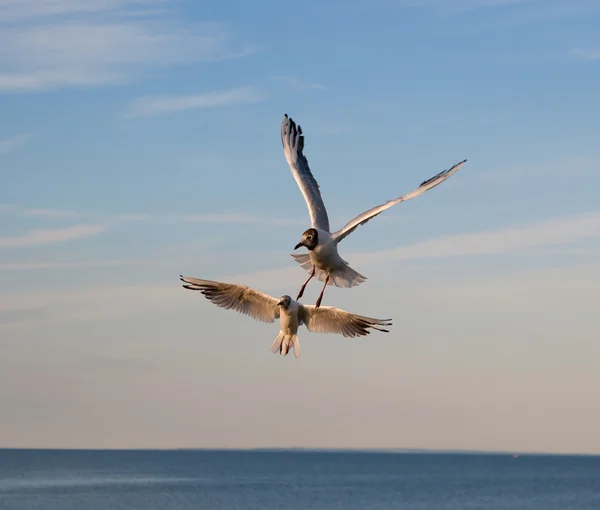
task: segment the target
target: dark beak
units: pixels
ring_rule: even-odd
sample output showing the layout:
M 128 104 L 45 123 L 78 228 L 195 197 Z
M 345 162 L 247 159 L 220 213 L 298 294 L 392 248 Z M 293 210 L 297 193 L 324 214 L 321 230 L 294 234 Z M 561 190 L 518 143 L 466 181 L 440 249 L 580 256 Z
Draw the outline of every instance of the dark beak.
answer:
M 283 301 L 279 301 L 277 305 L 280 306 L 283 304 Z
M 297 249 L 304 245 L 303 242 L 299 242 L 294 248 L 295 251 Z

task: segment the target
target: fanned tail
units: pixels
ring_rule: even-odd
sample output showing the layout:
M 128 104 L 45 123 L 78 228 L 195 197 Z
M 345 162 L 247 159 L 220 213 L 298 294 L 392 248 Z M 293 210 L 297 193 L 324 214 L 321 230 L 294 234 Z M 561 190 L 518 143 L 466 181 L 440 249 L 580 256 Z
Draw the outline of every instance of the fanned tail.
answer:
M 357 286 L 368 279 L 353 269 L 344 261 L 342 268 L 331 275 L 328 285 L 345 288 Z M 291 254 L 292 258 L 304 269 L 311 274 L 313 266 L 309 254 Z M 316 268 L 315 273 L 315 278 L 324 282 L 327 276 L 326 272 L 320 269 Z
M 271 351 L 274 353 L 280 352 L 281 351 L 282 343 L 284 338 L 284 334 L 281 330 L 279 332 L 273 343 L 271 347 Z
M 281 330 L 278 334 L 271 347 L 271 351 L 274 353 L 279 353 L 283 356 L 287 355 L 291 347 L 293 348 L 295 358 L 300 358 L 300 347 L 299 340 L 297 335 L 286 335 Z
M 295 358 L 299 358 L 301 353 L 300 352 L 300 345 L 299 340 L 297 335 L 292 335 L 292 345 Z

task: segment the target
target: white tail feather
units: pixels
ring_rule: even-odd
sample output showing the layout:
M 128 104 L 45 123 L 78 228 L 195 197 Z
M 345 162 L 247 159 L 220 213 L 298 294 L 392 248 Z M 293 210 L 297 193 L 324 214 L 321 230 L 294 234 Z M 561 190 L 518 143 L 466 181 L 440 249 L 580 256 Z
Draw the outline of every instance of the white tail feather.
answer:
M 294 354 L 296 358 L 300 357 L 300 346 L 299 341 L 297 335 L 286 335 L 281 330 L 278 334 L 271 347 L 271 351 L 274 353 L 279 353 L 283 356 L 287 355 L 291 347 L 293 348 Z
M 271 352 L 276 353 L 280 352 L 282 343 L 284 337 L 284 333 L 280 330 L 279 332 L 271 347 Z
M 330 276 L 330 279 L 327 285 L 333 285 L 344 288 L 357 286 L 364 282 L 367 278 L 353 269 L 344 261 L 342 267 Z M 302 268 L 311 274 L 313 266 L 309 254 L 291 254 L 295 261 L 300 264 Z M 317 268 L 315 270 L 315 278 L 324 282 L 327 276 L 327 272 Z
M 292 335 L 292 345 L 295 357 L 298 358 L 300 357 L 300 345 L 299 340 L 297 335 Z
M 291 335 L 285 335 L 282 342 L 280 354 L 283 356 L 287 355 L 289 351 L 291 339 Z

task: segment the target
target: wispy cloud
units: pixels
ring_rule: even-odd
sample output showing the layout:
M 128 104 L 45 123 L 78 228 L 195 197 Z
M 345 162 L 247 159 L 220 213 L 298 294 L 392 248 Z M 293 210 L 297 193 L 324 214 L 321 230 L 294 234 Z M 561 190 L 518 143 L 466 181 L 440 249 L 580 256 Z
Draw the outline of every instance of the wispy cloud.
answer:
M 242 214 L 231 213 L 229 214 L 189 214 L 176 217 L 178 219 L 185 222 L 204 223 L 230 223 L 239 224 L 260 222 L 260 218 Z
M 152 215 L 148 214 L 129 213 L 127 214 L 120 214 L 115 216 L 111 218 L 111 222 L 123 223 L 134 222 L 148 221 L 148 220 L 152 219 Z
M 64 262 L 48 261 L 26 262 L 6 262 L 0 263 L 0 271 L 35 271 L 39 270 L 76 269 L 81 269 L 107 267 L 117 267 L 131 265 L 139 265 L 145 262 L 137 259 L 131 260 L 118 260 L 96 261 L 74 261 Z
M 293 76 L 275 76 L 274 78 L 288 86 L 291 89 L 296 91 L 307 90 L 323 90 L 328 88 L 323 85 L 316 83 L 305 81 L 302 80 Z
M 176 277 L 172 285 L 138 285 L 106 286 L 62 291 L 13 294 L 7 297 L 0 295 L 0 312 L 11 322 L 71 322 L 93 320 L 105 320 L 161 312 L 188 307 L 197 309 L 198 303 L 194 296 L 183 289 Z M 17 313 L 20 320 L 16 320 Z
M 304 220 L 289 218 L 267 218 L 236 213 L 228 213 L 224 214 L 192 214 L 177 216 L 173 217 L 173 220 L 195 223 L 213 223 L 236 224 L 246 224 L 250 223 L 255 224 L 286 225 L 302 225 L 307 222 Z
M 574 56 L 579 59 L 591 61 L 600 59 L 600 50 L 589 49 L 581 48 L 574 48 L 570 53 Z
M 0 3 L 0 20 L 21 20 L 21 26 L 4 26 L 0 32 L 0 92 L 34 91 L 66 86 L 91 86 L 129 81 L 152 68 L 212 61 L 245 56 L 253 51 L 252 47 L 237 43 L 226 25 L 215 23 L 193 24 L 174 20 L 172 16 L 155 16 L 144 8 L 166 3 L 153 0 L 94 0 L 83 2 L 60 0 L 15 1 L 11 0 Z M 89 16 L 102 11 L 109 11 L 111 16 Z M 143 19 L 132 18 L 130 8 Z
M 359 265 L 382 264 L 396 260 L 419 260 L 439 258 L 504 255 L 517 255 L 533 250 L 561 246 L 567 246 L 590 239 L 600 238 L 600 212 L 595 212 L 526 225 L 509 227 L 488 231 L 450 235 L 397 248 L 370 252 L 344 252 L 343 257 L 351 262 L 356 269 L 360 270 Z M 292 285 L 298 280 L 299 266 L 287 266 L 239 274 L 234 274 L 225 278 L 226 281 L 239 281 L 265 290 L 278 289 L 284 284 Z M 573 255 L 581 255 L 581 252 L 574 252 Z
M 212 213 L 191 213 L 185 214 L 171 213 L 161 214 L 139 213 L 119 213 L 112 215 L 98 217 L 94 214 L 71 210 L 47 208 L 20 208 L 11 204 L 0 204 L 0 213 L 4 213 L 36 219 L 45 220 L 57 220 L 79 218 L 85 218 L 89 221 L 98 222 L 105 226 L 148 221 L 164 223 L 187 223 L 240 224 L 295 225 L 304 225 L 307 221 L 299 218 L 267 217 L 236 212 Z
M 179 282 L 166 285 L 136 285 L 99 287 L 66 291 L 26 293 L 20 295 L 0 296 L 0 312 L 14 319 L 14 315 L 30 309 L 32 316 L 23 313 L 18 322 L 97 320 L 163 311 L 165 301 L 173 308 L 197 306 L 197 301 L 181 290 Z M 571 244 L 591 238 L 600 238 L 600 211 L 528 225 L 483 232 L 460 234 L 418 243 L 401 248 L 370 253 L 350 253 L 347 257 L 355 263 L 375 262 L 382 264 L 395 260 L 482 255 L 517 254 L 544 247 Z M 274 295 L 296 285 L 303 272 L 297 265 L 237 274 L 214 276 L 217 280 L 243 283 Z M 499 275 L 490 275 L 484 283 L 472 280 L 468 291 L 464 290 L 465 299 L 480 299 L 479 295 L 489 291 L 489 284 L 504 288 L 504 296 L 494 301 L 491 308 L 501 303 L 504 307 L 515 298 L 510 289 L 522 289 L 524 275 L 520 273 L 511 275 L 511 283 Z M 423 281 L 414 287 L 418 300 L 452 300 L 456 294 L 456 281 L 450 276 L 446 282 L 429 283 L 422 288 Z M 54 262 L 6 263 L 0 269 L 9 270 L 20 270 L 68 267 L 83 267 L 95 265 L 121 265 L 132 261 L 110 261 L 103 262 L 59 263 Z M 572 275 L 576 273 L 588 290 L 596 289 L 589 282 L 587 269 L 578 265 L 571 268 L 545 270 L 533 279 L 540 280 L 548 279 L 548 288 L 565 288 L 571 276 L 561 283 L 544 275 L 560 274 Z M 204 277 L 200 273 L 188 276 Z M 462 279 L 459 287 L 464 287 L 465 283 Z M 527 299 L 519 301 L 526 305 Z
M 31 231 L 23 236 L 9 237 L 0 237 L 0 248 L 17 248 L 38 245 L 49 244 L 68 241 L 76 239 L 91 237 L 104 231 L 105 227 L 98 225 L 77 225 L 69 227 L 56 229 L 40 229 Z
M 445 9 L 455 11 L 461 11 L 479 9 L 485 8 L 504 7 L 521 4 L 537 2 L 539 0 L 454 0 L 451 2 L 444 0 L 398 0 L 395 5 L 406 8 L 428 8 Z
M 502 274 L 491 274 L 484 276 L 472 277 L 467 280 L 439 282 L 433 288 L 426 286 L 422 288 L 415 286 L 413 295 L 415 300 L 429 303 L 436 308 L 452 309 L 458 312 L 492 315 L 499 313 L 504 316 L 508 313 L 529 315 L 537 313 L 546 318 L 552 309 L 561 314 L 567 304 L 577 311 L 574 315 L 582 319 L 594 317 L 600 292 L 596 283 L 600 274 L 600 266 L 596 264 L 578 265 L 510 272 Z
M 264 95 L 260 92 L 251 87 L 240 87 L 228 90 L 208 92 L 199 94 L 183 95 L 150 95 L 137 98 L 131 101 L 127 106 L 125 112 L 125 117 L 142 117 L 157 116 L 180 111 L 192 109 L 220 107 L 225 106 L 230 106 L 236 104 L 260 102 L 265 99 Z
M 535 2 L 539 0 L 455 0 L 452 2 L 448 2 L 445 0 L 398 0 L 396 4 L 401 7 L 445 7 L 454 9 L 495 7 L 499 7 L 507 5 L 530 3 Z
M 77 212 L 69 210 L 51 209 L 27 209 L 21 212 L 24 216 L 29 217 L 44 219 L 60 219 L 73 218 L 78 216 Z
M 448 236 L 417 243 L 404 247 L 368 253 L 355 254 L 351 257 L 359 263 L 389 260 L 402 260 L 482 255 L 494 255 L 516 253 L 534 249 L 552 246 L 572 244 L 587 239 L 600 238 L 600 212 L 594 212 L 522 226 L 498 229 L 493 231 L 461 234 Z
M 112 11 L 117 11 L 125 8 L 143 12 L 150 8 L 166 3 L 165 0 L 3 0 L 0 3 L 0 21 L 13 21 L 33 18 L 57 16 L 66 14 L 70 15 Z
M 29 141 L 32 135 L 26 134 L 17 134 L 4 139 L 0 139 L 0 155 L 5 155 L 18 150 L 25 146 Z
M 478 314 L 492 315 L 497 311 L 512 311 L 523 314 L 536 313 L 547 314 L 549 309 L 560 310 L 569 295 L 578 302 L 576 309 L 588 315 L 595 310 L 598 294 L 598 289 L 594 278 L 599 274 L 600 266 L 594 264 L 585 266 L 577 265 L 523 272 L 515 271 L 500 275 L 494 274 L 458 280 L 450 278 L 446 280 L 407 281 L 405 285 L 410 289 L 412 301 L 448 311 L 454 310 L 466 313 L 476 310 Z M 199 312 L 199 296 L 182 289 L 179 281 L 175 277 L 172 284 L 152 285 L 146 284 L 101 286 L 79 289 L 0 294 L 0 314 L 8 325 L 18 323 L 37 324 L 68 322 L 111 320 L 188 309 Z M 298 273 L 287 268 L 240 275 L 216 277 L 218 281 L 243 283 L 274 296 L 298 284 Z M 200 312 L 209 314 L 215 309 L 205 304 Z M 384 287 L 379 287 L 379 292 L 389 292 Z M 204 277 L 200 273 L 188 276 Z
M 517 4 L 530 3 L 538 0 L 462 0 L 462 4 L 467 6 L 484 8 L 487 7 L 492 7 L 505 6 Z

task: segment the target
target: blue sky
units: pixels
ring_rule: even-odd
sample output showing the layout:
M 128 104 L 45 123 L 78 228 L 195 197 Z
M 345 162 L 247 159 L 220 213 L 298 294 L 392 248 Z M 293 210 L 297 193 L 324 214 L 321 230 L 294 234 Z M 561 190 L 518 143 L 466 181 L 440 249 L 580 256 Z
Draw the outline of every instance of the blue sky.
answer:
M 596 0 L 374 0 L 282 2 L 211 2 L 144 0 L 0 0 L 0 407 L 0 446 L 127 447 L 214 447 L 290 446 L 455 448 L 600 453 L 600 413 L 594 404 L 600 382 L 597 305 L 600 294 L 600 237 L 599 174 L 600 6 Z M 469 162 L 450 180 L 422 196 L 391 209 L 344 240 L 340 253 L 369 280 L 354 290 L 328 288 L 324 302 L 366 315 L 394 317 L 393 332 L 351 340 L 301 331 L 302 360 L 273 356 L 268 349 L 278 329 L 220 309 L 180 287 L 178 274 L 247 284 L 274 295 L 295 294 L 307 275 L 288 257 L 308 223 L 307 210 L 282 153 L 279 131 L 284 112 L 301 124 L 306 136 L 305 153 L 320 184 L 334 230 L 362 211 L 411 190 L 425 179 L 463 159 Z M 321 286 L 312 282 L 303 301 L 314 302 Z

